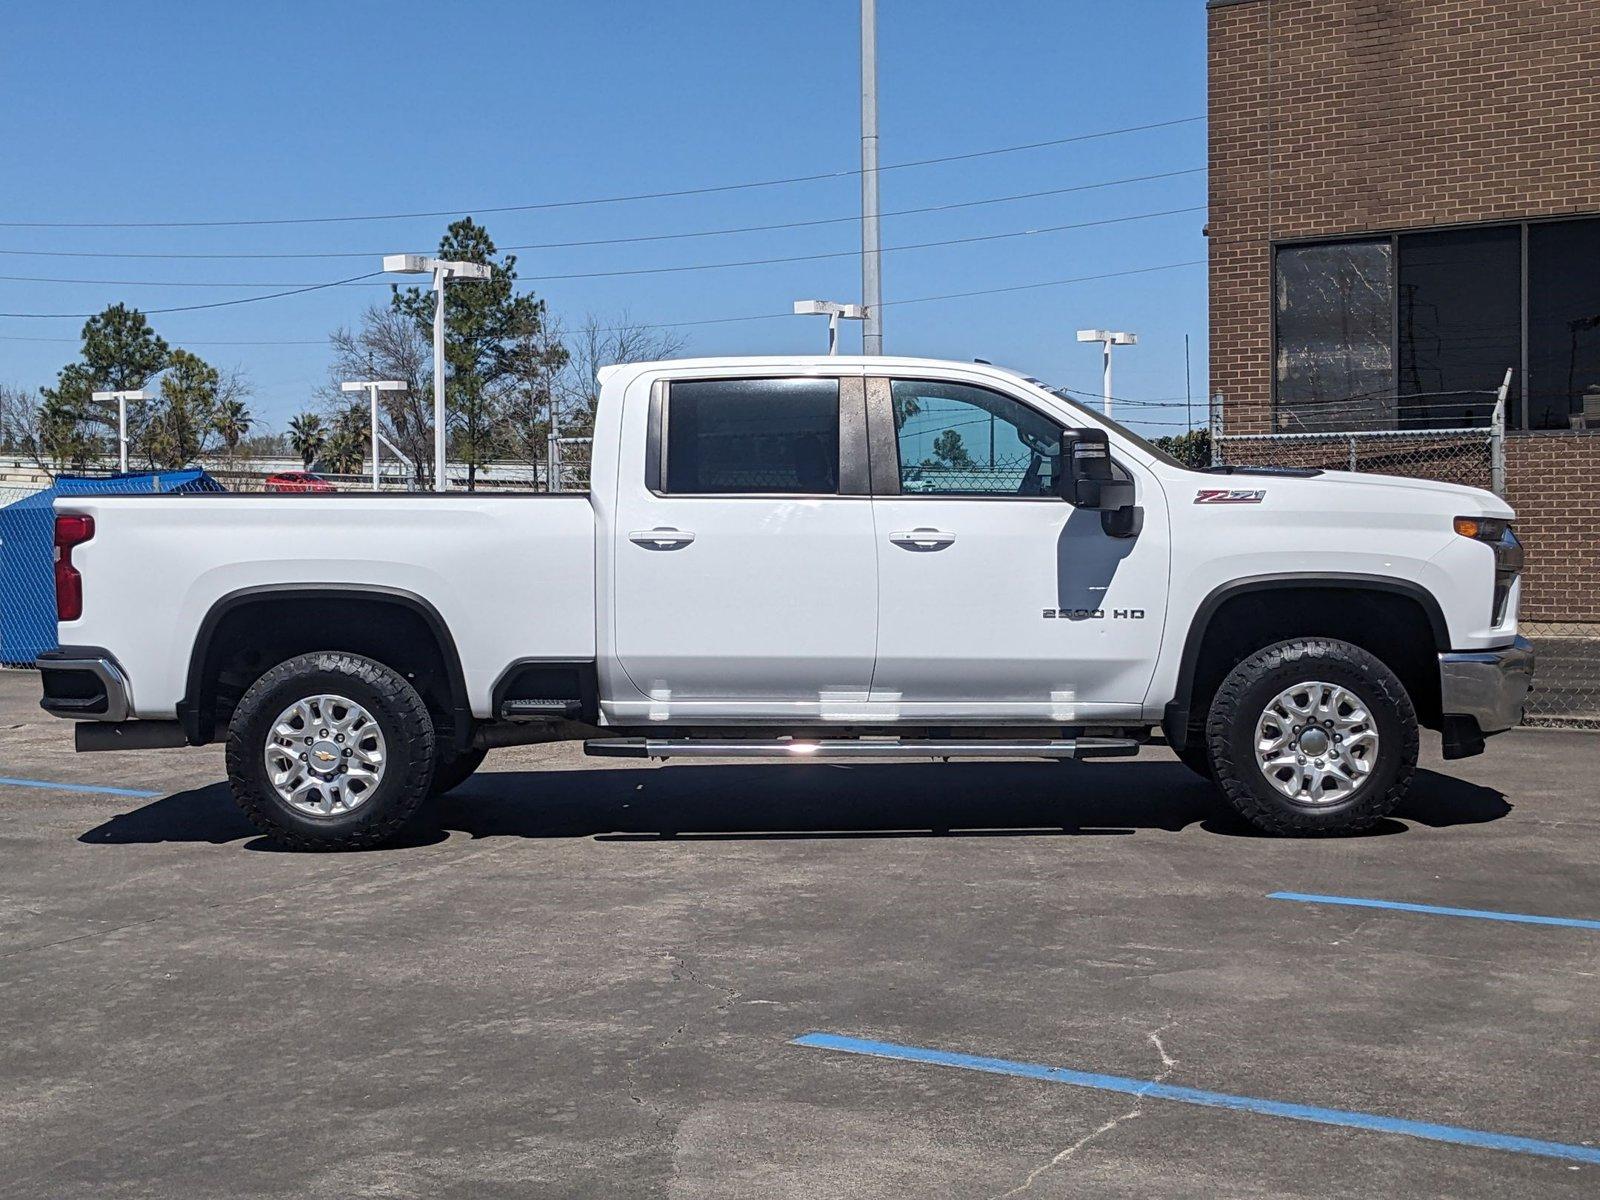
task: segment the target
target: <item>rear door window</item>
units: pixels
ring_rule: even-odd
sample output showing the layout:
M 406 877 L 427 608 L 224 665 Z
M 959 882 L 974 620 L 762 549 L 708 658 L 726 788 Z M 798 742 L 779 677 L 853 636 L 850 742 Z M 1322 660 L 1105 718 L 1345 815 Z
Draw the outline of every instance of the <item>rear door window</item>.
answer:
M 839 382 L 835 378 L 672 381 L 667 397 L 662 492 L 671 495 L 767 494 L 836 495 L 839 491 L 840 465 Z

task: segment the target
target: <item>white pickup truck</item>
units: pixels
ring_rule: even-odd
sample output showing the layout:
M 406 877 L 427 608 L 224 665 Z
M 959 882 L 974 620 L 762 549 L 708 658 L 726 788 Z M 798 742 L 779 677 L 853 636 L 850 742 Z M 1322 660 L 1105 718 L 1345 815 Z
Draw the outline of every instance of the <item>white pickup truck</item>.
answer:
M 394 836 L 429 798 L 465 780 L 493 746 L 579 738 L 590 754 L 661 758 L 1080 758 L 1134 753 L 1159 725 L 1169 746 L 1257 827 L 1279 834 L 1343 833 L 1369 826 L 1398 804 L 1416 765 L 1419 726 L 1440 730 L 1446 758 L 1480 753 L 1484 736 L 1517 724 L 1532 675 L 1532 647 L 1516 633 L 1521 553 L 1506 504 L 1484 490 L 1365 474 L 1188 469 L 1132 433 L 1033 380 L 990 366 L 876 356 L 665 361 L 603 370 L 588 494 L 88 495 L 56 501 L 59 650 L 40 658 L 46 711 L 75 720 L 80 751 L 226 742 L 231 788 L 251 820 L 284 843 L 307 848 L 372 845 Z

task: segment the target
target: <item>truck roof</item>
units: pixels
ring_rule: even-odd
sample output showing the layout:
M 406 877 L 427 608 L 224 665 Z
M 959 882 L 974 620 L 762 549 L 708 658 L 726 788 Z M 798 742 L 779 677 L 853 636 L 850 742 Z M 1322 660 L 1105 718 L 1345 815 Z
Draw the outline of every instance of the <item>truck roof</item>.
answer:
M 597 379 L 602 385 L 619 373 L 633 374 L 657 370 L 752 368 L 764 369 L 777 367 L 815 369 L 831 367 L 879 368 L 901 370 L 934 368 L 947 369 L 956 368 L 983 373 L 987 372 L 1036 383 L 1023 373 L 989 363 L 919 357 L 874 355 L 763 355 L 759 356 L 723 356 L 671 359 L 603 366 L 597 372 Z

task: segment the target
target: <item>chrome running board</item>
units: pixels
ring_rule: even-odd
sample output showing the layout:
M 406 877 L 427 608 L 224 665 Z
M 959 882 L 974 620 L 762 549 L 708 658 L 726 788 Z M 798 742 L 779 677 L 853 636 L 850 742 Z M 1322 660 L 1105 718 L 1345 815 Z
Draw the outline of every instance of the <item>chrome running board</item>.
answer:
M 832 759 L 841 758 L 1024 758 L 1071 759 L 1136 755 L 1140 745 L 1133 739 L 1093 737 L 1040 740 L 973 739 L 967 740 L 915 740 L 887 737 L 801 740 L 787 738 L 773 739 L 621 738 L 588 740 L 583 744 L 587 756 L 660 759 L 697 758 Z

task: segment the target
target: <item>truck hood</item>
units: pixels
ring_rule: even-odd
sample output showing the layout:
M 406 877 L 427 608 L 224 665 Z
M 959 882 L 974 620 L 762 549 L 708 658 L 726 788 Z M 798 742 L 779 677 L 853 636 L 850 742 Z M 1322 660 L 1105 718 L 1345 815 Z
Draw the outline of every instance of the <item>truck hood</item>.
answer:
M 1327 471 L 1306 481 L 1315 484 L 1332 485 L 1368 489 L 1377 488 L 1422 499 L 1418 493 L 1454 502 L 1457 514 L 1511 518 L 1515 511 L 1502 499 L 1486 489 L 1431 480 L 1345 471 Z
M 1396 510 L 1421 509 L 1444 514 L 1512 518 L 1515 511 L 1502 499 L 1486 489 L 1417 478 L 1332 470 L 1317 473 L 1283 472 L 1242 468 L 1228 473 L 1196 473 L 1187 479 L 1210 481 L 1199 486 L 1245 490 L 1262 489 L 1271 497 L 1293 498 L 1297 504 L 1312 504 L 1334 510 L 1342 507 L 1337 492 L 1341 491 L 1347 499 L 1342 506 L 1368 510 L 1379 508 Z

